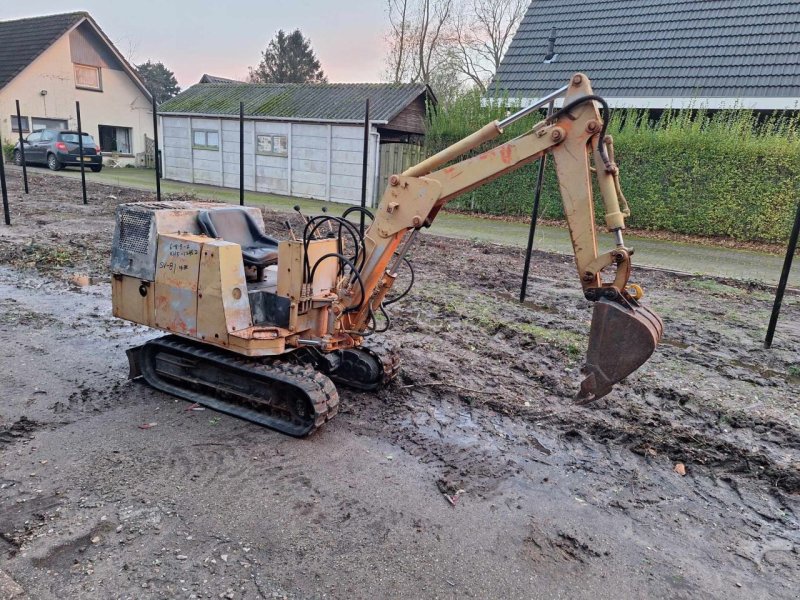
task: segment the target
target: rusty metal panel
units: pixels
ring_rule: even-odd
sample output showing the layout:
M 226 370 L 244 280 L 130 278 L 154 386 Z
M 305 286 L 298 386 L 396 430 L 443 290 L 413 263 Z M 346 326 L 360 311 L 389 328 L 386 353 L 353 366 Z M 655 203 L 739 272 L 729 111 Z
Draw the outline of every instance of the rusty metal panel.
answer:
M 303 276 L 303 243 L 299 241 L 284 241 L 279 244 L 278 276 L 277 291 L 278 295 L 291 298 L 295 303 L 300 299 Z M 336 258 L 328 258 L 320 264 L 316 271 L 312 288 L 314 296 L 329 291 L 335 287 L 339 264 Z M 308 252 L 310 268 L 323 256 L 337 251 L 337 241 L 332 239 L 311 240 Z
M 197 333 L 197 290 L 201 253 L 204 237 L 188 234 L 186 235 L 159 235 L 155 281 L 155 313 L 156 327 L 170 331 L 195 337 Z
M 154 289 L 150 283 L 134 277 L 115 275 L 112 279 L 112 308 L 114 316 L 144 325 L 153 326 L 154 322 Z
M 290 298 L 294 302 L 299 301 L 301 291 L 303 275 L 302 273 L 303 261 L 303 244 L 299 241 L 280 241 L 279 248 L 277 292 L 278 295 Z
M 198 290 L 198 322 L 197 333 L 200 338 L 210 340 L 226 340 L 229 333 L 246 329 L 252 326 L 252 319 L 240 246 L 219 240 L 210 241 L 206 238 L 200 259 L 200 268 Z

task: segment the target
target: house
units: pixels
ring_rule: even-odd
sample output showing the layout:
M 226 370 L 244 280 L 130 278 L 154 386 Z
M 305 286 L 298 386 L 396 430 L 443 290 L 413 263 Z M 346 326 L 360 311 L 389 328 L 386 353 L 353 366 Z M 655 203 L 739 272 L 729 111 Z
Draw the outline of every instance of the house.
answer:
M 201 79 L 198 83 L 204 84 L 205 83 L 237 83 L 235 80 L 227 78 L 206 74 L 204 74 Z
M 152 98 L 133 68 L 118 51 L 90 15 L 83 11 L 0 22 L 0 134 L 6 143 L 18 138 L 19 129 L 24 135 L 41 128 L 77 128 L 76 101 L 80 101 L 83 130 L 93 136 L 106 154 L 113 152 L 119 155 L 121 164 L 134 162 L 136 155 L 145 152 L 145 136 L 153 138 Z M 21 124 L 16 121 L 16 100 L 20 103 Z
M 436 100 L 425 84 L 285 84 L 204 83 L 195 85 L 158 107 L 164 177 L 174 180 L 239 188 L 239 123 L 240 101 L 244 106 L 244 186 L 250 190 L 348 203 L 359 203 L 361 197 L 364 136 L 365 102 L 370 99 L 367 197 L 374 200 L 380 187 L 380 156 L 391 142 L 400 143 L 418 140 L 426 131 L 426 108 Z
M 606 98 L 611 106 L 653 109 L 696 107 L 711 109 L 739 107 L 767 111 L 800 108 L 800 3 L 795 0 L 743 0 L 734 2 L 698 0 L 611 0 L 603 2 L 583 0 L 533 0 L 500 65 L 493 86 L 526 103 L 564 85 L 574 72 L 584 72 L 590 77 L 595 91 Z

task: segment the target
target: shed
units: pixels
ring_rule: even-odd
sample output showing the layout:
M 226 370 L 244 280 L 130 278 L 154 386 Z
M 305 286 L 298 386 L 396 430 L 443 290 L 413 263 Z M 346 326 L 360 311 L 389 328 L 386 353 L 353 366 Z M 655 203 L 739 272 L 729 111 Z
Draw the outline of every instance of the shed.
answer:
M 425 84 L 282 84 L 202 83 L 192 87 L 161 105 L 159 121 L 163 152 L 163 172 L 166 179 L 236 188 L 239 186 L 239 118 L 240 102 L 244 103 L 244 186 L 248 190 L 356 204 L 361 199 L 365 101 L 370 98 L 370 110 L 367 191 L 368 204 L 373 206 L 380 186 L 379 182 L 381 149 L 389 142 L 410 142 L 425 135 L 427 106 L 436 99 Z
M 795 0 L 608 0 L 533 0 L 510 45 L 496 74 L 494 86 L 525 104 L 563 86 L 573 73 L 581 71 L 590 76 L 595 91 L 604 96 L 611 106 L 650 109 L 701 107 L 709 109 L 743 108 L 767 111 L 800 109 L 800 2 Z

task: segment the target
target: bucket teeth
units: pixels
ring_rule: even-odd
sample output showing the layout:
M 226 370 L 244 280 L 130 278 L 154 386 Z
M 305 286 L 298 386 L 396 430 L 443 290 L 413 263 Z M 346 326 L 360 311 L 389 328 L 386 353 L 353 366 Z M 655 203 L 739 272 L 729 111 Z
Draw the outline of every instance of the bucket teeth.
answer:
M 663 323 L 659 317 L 649 309 L 635 304 L 625 305 L 605 299 L 601 299 L 595 303 L 592 319 L 586 363 L 583 369 L 586 378 L 582 381 L 578 399 L 579 404 L 587 404 L 604 396 L 612 390 L 613 386 L 633 372 L 648 360 L 657 346 L 663 334 Z

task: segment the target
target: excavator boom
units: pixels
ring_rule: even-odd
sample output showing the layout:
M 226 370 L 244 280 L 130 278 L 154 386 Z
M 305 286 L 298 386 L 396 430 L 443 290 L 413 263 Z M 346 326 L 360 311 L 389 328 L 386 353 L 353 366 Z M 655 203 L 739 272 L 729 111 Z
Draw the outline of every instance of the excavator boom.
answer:
M 588 77 L 575 73 L 568 85 L 500 122 L 494 120 L 475 133 L 400 174 L 391 176 L 388 188 L 365 236 L 365 265 L 361 272 L 368 302 L 361 302 L 360 310 L 344 315 L 348 330 L 364 330 L 374 312 L 378 310 L 394 280 L 394 265 L 400 264 L 395 253 L 405 238 L 407 247 L 417 230 L 431 224 L 442 207 L 458 196 L 534 161 L 549 153 L 553 156 L 566 218 L 570 233 L 579 278 L 586 298 L 595 303 L 585 370 L 587 376 L 581 387 L 581 397 L 586 402 L 605 396 L 616 383 L 634 371 L 650 357 L 662 337 L 663 325 L 658 315 L 638 303 L 640 288 L 632 293 L 628 286 L 632 251 L 623 244 L 624 217 L 630 214 L 619 184 L 619 172 L 614 160 L 612 139 L 604 133 L 608 120 L 608 108 L 603 99 L 594 95 Z M 455 163 L 451 161 L 502 134 L 504 127 L 566 92 L 563 108 L 521 136 L 470 158 Z M 598 255 L 592 185 L 592 174 L 597 180 L 604 207 L 606 226 L 616 235 L 617 245 L 613 250 Z M 611 267 L 615 269 L 613 281 L 605 282 L 600 275 Z M 603 105 L 605 115 L 601 115 L 595 103 Z M 351 299 L 350 308 L 357 300 Z

